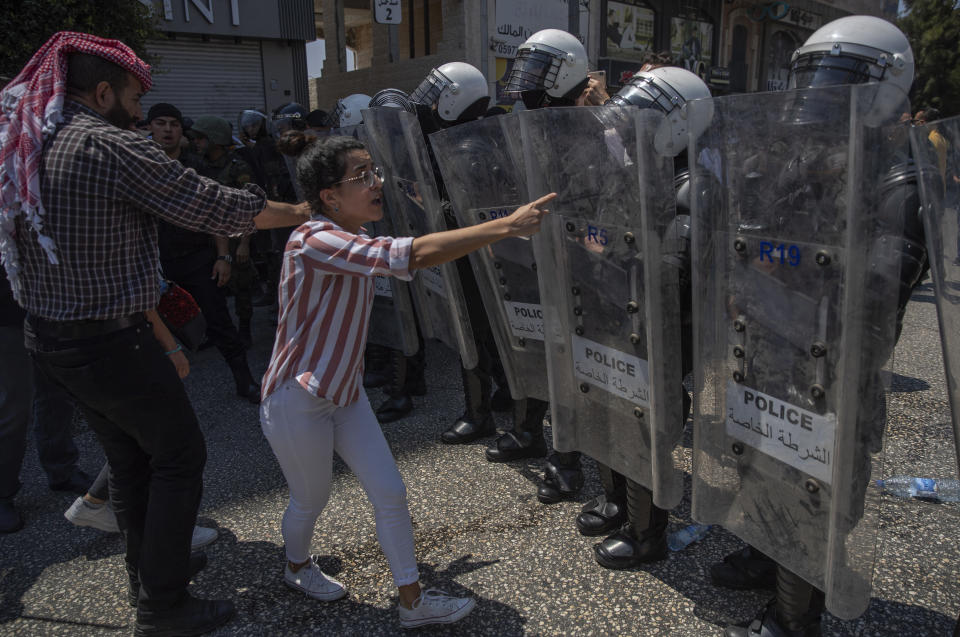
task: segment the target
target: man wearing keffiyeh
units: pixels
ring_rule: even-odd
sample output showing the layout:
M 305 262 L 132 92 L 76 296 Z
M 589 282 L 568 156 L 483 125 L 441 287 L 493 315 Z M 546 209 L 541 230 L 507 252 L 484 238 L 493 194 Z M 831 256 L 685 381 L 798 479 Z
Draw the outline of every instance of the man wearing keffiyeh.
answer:
M 203 554 L 190 555 L 191 538 L 201 497 L 206 448 L 192 407 L 170 358 L 180 347 L 165 351 L 154 338 L 145 314 L 153 312 L 158 300 L 157 224 L 160 219 L 192 230 L 225 236 L 248 234 L 252 229 L 297 225 L 310 217 L 306 208 L 267 201 L 260 187 L 226 188 L 167 157 L 157 145 L 128 129 L 142 116 L 139 99 L 151 86 L 150 68 L 121 42 L 80 33 L 62 32 L 51 37 L 0 95 L 0 254 L 17 302 L 27 311 L 24 332 L 27 349 L 43 374 L 66 390 L 81 407 L 104 448 L 111 468 L 110 494 L 125 541 L 130 603 L 137 607 L 136 635 L 199 635 L 225 623 L 235 612 L 231 601 L 194 599 L 186 590 L 190 577 L 206 563 Z

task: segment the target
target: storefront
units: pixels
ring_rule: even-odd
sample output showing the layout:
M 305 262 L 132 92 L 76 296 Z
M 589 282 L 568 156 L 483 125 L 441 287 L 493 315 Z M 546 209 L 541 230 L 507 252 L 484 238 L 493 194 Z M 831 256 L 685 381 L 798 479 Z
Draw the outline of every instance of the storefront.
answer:
M 174 104 L 188 117 L 195 118 L 201 115 L 219 115 L 235 125 L 239 112 L 246 108 L 271 110 L 292 101 L 308 104 L 305 42 L 316 38 L 311 0 L 148 0 L 144 3 L 152 6 L 166 37 L 148 42 L 147 49 L 153 65 L 154 87 L 142 100 L 145 113 L 153 103 L 166 102 Z
M 604 0 L 601 4 L 602 21 L 600 33 L 599 67 L 607 72 L 608 85 L 613 89 L 620 87 L 648 60 L 656 56 L 695 73 L 706 81 L 710 80 L 719 47 L 720 20 L 722 5 L 721 0 L 693 0 L 683 3 L 661 0 Z

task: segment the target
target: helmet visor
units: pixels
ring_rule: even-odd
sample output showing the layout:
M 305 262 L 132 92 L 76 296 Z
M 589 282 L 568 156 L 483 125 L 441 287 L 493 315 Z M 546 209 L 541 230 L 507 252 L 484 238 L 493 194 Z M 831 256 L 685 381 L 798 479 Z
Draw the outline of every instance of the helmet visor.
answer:
M 847 55 L 836 56 L 821 52 L 817 52 L 800 56 L 792 65 L 788 82 L 788 89 L 804 88 L 863 83 L 882 80 L 885 70 L 873 60 Z
M 560 65 L 559 55 L 563 53 L 555 49 L 553 54 L 550 49 L 541 45 L 536 49 L 520 49 L 517 54 L 505 90 L 507 94 L 518 95 L 524 91 L 539 90 L 547 90 L 552 88 L 555 84 Z
M 633 105 L 642 109 L 649 108 L 655 108 L 665 113 L 672 111 L 676 106 L 672 97 L 652 80 L 646 76 L 633 79 L 612 97 L 611 102 L 620 105 Z
M 443 90 L 452 83 L 451 80 L 434 68 L 430 73 L 420 84 L 415 91 L 411 94 L 410 99 L 414 102 L 428 106 L 431 106 L 437 102 Z
M 336 107 L 328 116 L 326 122 L 326 126 L 333 128 L 339 128 L 340 124 L 341 118 L 346 110 L 342 100 L 338 100 Z

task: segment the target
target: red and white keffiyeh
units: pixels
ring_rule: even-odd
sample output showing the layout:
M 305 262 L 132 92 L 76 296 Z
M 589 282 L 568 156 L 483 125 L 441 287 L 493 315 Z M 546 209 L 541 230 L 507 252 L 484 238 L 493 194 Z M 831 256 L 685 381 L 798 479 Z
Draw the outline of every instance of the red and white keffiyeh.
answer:
M 58 263 L 52 239 L 42 233 L 43 206 L 40 197 L 39 172 L 44 141 L 62 120 L 67 71 L 67 56 L 72 53 L 85 53 L 99 56 L 116 64 L 133 74 L 147 92 L 152 83 L 149 65 L 139 58 L 129 47 L 118 40 L 103 38 L 84 33 L 63 31 L 55 34 L 36 52 L 21 71 L 0 94 L 0 242 L 0 252 L 11 279 L 16 278 L 18 254 L 13 240 L 14 218 L 21 213 L 26 215 L 51 263 Z

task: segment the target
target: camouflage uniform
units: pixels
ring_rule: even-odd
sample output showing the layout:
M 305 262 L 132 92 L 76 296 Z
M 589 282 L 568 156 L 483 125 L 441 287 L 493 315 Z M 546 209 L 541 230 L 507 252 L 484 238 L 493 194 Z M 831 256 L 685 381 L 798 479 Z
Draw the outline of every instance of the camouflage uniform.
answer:
M 298 199 L 286 158 L 277 150 L 275 140 L 266 133 L 257 137 L 254 145 L 239 150 L 240 156 L 247 161 L 253 169 L 253 181 L 262 187 L 270 200 L 292 203 L 297 203 Z M 257 303 L 258 306 L 275 305 L 284 248 L 292 227 L 288 228 L 276 228 L 266 232 L 258 233 L 254 236 L 254 246 L 262 263 L 267 289 L 262 301 Z
M 253 313 L 252 297 L 257 277 L 256 269 L 251 258 L 244 263 L 239 262 L 236 255 L 240 242 L 240 237 L 230 238 L 230 253 L 233 258 L 232 270 L 228 285 L 235 298 L 235 308 L 241 337 L 249 342 L 250 324 Z M 211 178 L 228 187 L 238 188 L 253 181 L 253 172 L 249 164 L 240 157 L 236 150 L 230 150 L 217 160 L 205 160 L 205 164 L 198 172 L 202 175 Z

